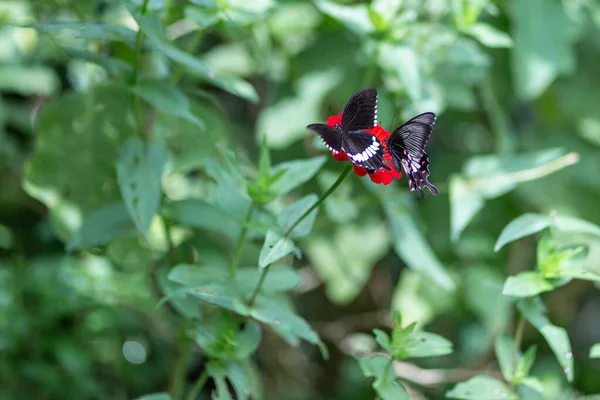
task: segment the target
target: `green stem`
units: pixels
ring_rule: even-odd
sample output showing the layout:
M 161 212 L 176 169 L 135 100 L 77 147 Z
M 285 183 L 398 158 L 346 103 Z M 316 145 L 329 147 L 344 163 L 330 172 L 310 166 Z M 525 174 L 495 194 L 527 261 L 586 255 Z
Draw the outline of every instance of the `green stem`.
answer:
M 520 347 L 521 347 L 526 320 L 524 316 L 521 314 L 515 331 L 515 342 L 513 352 L 513 356 L 515 367 L 518 362 L 520 351 Z
M 291 233 L 295 227 L 324 201 L 332 193 L 333 193 L 346 177 L 353 169 L 353 165 L 350 163 L 345 169 L 339 177 L 327 191 L 305 212 L 285 231 L 283 237 L 287 237 Z
M 133 87 L 139 82 L 140 76 L 142 52 L 143 31 L 138 26 L 138 30 L 136 38 L 135 58 L 134 65 L 134 75 L 131 83 Z M 137 123 L 140 136 L 144 137 L 144 117 L 141 102 L 139 96 L 133 94 L 133 107 L 135 118 Z M 149 0 L 144 0 L 141 9 L 141 14 L 144 15 L 147 10 Z
M 389 371 L 393 364 L 393 358 L 390 358 L 390 359 L 387 364 L 384 370 L 383 377 L 385 379 L 387 379 L 387 375 Z
M 189 43 L 186 50 L 188 53 L 192 53 L 198 46 L 203 36 L 202 35 L 203 32 L 200 29 L 193 34 L 194 36 L 189 39 Z M 176 65 L 175 69 L 171 75 L 171 81 L 174 85 L 178 83 L 181 78 L 183 74 L 183 69 L 180 65 Z
M 327 199 L 327 197 L 337 189 L 346 177 L 353 169 L 352 163 L 349 163 L 339 177 L 325 193 L 305 212 L 284 232 L 283 237 L 287 238 L 296 226 L 301 222 L 314 210 Z M 258 282 L 248 301 L 248 305 L 252 306 L 262 286 L 270 268 L 268 264 L 262 271 Z
M 503 154 L 509 153 L 513 150 L 514 145 L 507 122 L 507 118 L 504 112 L 498 103 L 494 90 L 492 81 L 488 76 L 479 86 L 483 109 L 486 114 L 491 126 L 495 141 L 496 152 Z
M 191 354 L 190 347 L 190 340 L 186 336 L 185 332 L 180 332 L 179 351 L 177 362 L 173 374 L 171 385 L 171 397 L 174 399 L 180 399 L 185 380 L 185 377 L 189 360 Z
M 247 235 L 253 212 L 256 206 L 256 203 L 252 202 L 244 221 L 244 225 L 236 246 L 234 255 L 232 261 L 230 271 L 230 275 L 232 278 L 235 277 L 239 263 L 240 258 L 242 249 Z
M 209 377 L 208 371 L 209 370 L 205 368 L 203 372 L 199 377 L 193 387 L 190 391 L 186 399 L 189 400 L 195 400 L 198 395 L 206 383 Z

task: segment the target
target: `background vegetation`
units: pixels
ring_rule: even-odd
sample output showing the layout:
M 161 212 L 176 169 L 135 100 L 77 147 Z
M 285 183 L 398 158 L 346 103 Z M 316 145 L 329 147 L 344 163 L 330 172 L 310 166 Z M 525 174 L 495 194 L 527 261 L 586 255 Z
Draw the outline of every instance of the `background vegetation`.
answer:
M 593 399 L 600 390 L 600 346 L 600 265 L 600 157 L 600 90 L 600 3 L 593 0 L 376 0 L 372 2 L 259 0 L 129 0 L 17 0 L 0 2 L 0 290 L 0 398 L 9 399 L 247 399 L 446 399 Z M 409 190 L 405 178 L 385 187 L 350 174 L 315 211 L 294 228 L 291 224 L 333 184 L 346 165 L 333 159 L 305 126 L 339 112 L 352 92 L 370 85 L 379 90 L 379 118 L 388 130 L 420 112 L 435 111 L 439 118 L 429 145 L 431 180 L 442 193 L 422 200 Z

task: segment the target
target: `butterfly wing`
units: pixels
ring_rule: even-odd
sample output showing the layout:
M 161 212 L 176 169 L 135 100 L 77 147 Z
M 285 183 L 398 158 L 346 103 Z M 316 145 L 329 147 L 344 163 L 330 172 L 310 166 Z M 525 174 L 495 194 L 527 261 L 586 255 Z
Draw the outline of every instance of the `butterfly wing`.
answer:
M 377 123 L 377 92 L 375 88 L 360 89 L 350 98 L 345 107 L 342 117 L 342 127 L 346 132 L 363 130 L 373 128 Z
M 352 131 L 343 135 L 343 148 L 353 163 L 367 169 L 371 172 L 380 170 L 382 168 L 389 170 L 389 166 L 385 165 L 383 156 L 384 148 L 382 144 L 377 138 L 377 137 L 367 132 L 361 131 Z
M 324 124 L 311 124 L 306 127 L 316 132 L 321 138 L 324 143 L 328 148 L 330 150 L 335 153 L 339 153 L 342 149 L 342 132 L 335 129 Z
M 424 197 L 423 187 L 427 187 L 434 196 L 438 194 L 437 188 L 428 181 L 429 171 L 429 158 L 425 150 L 426 143 L 431 135 L 436 119 L 435 113 L 428 112 L 416 116 L 394 131 L 387 141 L 387 148 L 392 157 L 392 163 L 397 170 L 402 168 L 409 182 L 409 187 L 411 191 L 418 189 L 422 197 Z

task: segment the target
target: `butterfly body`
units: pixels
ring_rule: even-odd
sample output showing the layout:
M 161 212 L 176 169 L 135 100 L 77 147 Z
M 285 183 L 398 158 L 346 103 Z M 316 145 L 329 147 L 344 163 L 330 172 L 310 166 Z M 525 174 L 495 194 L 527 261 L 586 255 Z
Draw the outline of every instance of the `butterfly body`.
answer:
M 375 127 L 377 118 L 377 93 L 375 89 L 362 89 L 355 93 L 346 104 L 340 123 L 330 126 L 323 124 L 313 124 L 306 126 L 317 133 L 329 150 L 336 154 L 342 151 L 346 153 L 353 163 L 372 171 L 389 168 L 384 164 L 383 153 L 383 145 L 377 137 L 365 131 Z
M 411 191 L 418 190 L 423 198 L 425 197 L 423 190 L 426 186 L 434 196 L 439 193 L 436 187 L 428 181 L 429 174 L 429 158 L 425 150 L 426 143 L 432 133 L 436 118 L 435 113 L 427 112 L 419 115 L 413 118 L 395 130 L 385 141 L 386 147 L 392 159 L 392 164 L 396 170 L 403 170 L 409 183 L 409 187 Z

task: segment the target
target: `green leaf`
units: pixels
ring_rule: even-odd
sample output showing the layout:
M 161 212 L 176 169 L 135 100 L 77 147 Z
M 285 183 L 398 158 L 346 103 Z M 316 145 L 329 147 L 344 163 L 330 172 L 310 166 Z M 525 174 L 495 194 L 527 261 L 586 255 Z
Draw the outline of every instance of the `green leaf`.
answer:
M 453 346 L 451 342 L 439 335 L 427 332 L 416 331 L 410 333 L 399 347 L 394 349 L 395 350 L 394 357 L 399 360 L 409 358 L 417 358 L 439 356 L 449 354 L 453 352 Z
M 188 286 L 175 291 L 173 294 L 162 299 L 159 305 L 173 297 L 184 296 L 191 296 L 204 302 L 218 306 L 235 312 L 244 316 L 248 315 L 248 308 L 245 303 L 243 298 L 237 293 L 236 288 L 232 287 L 224 282 L 212 281 L 208 281 L 205 283 Z
M 257 285 L 261 275 L 261 271 L 254 267 L 244 267 L 239 269 L 233 281 L 231 279 L 228 265 L 223 265 L 219 263 L 199 266 L 201 265 L 178 264 L 169 271 L 168 279 L 186 286 L 197 285 L 201 285 L 212 282 L 218 282 L 236 289 L 241 296 L 249 296 Z M 262 292 L 280 292 L 289 290 L 298 286 L 301 281 L 300 275 L 295 271 L 289 267 L 283 266 L 272 267 L 264 279 L 262 287 Z
M 138 138 L 130 138 L 124 144 L 119 152 L 117 160 L 117 176 L 124 202 L 138 230 L 147 238 L 148 230 L 152 220 L 160 205 L 162 173 L 166 162 L 166 148 L 163 140 L 157 140 L 147 143 Z
M 162 213 L 165 217 L 181 225 L 196 227 L 222 233 L 232 239 L 237 238 L 241 232 L 241 228 L 240 223 L 229 214 L 220 208 L 205 201 L 200 199 L 187 199 L 168 203 L 163 206 Z
M 271 190 L 276 194 L 280 196 L 286 194 L 295 188 L 308 181 L 319 171 L 326 161 L 326 157 L 321 156 L 309 159 L 297 160 L 281 163 L 273 167 L 272 172 L 273 175 L 280 174 L 278 180 L 271 186 Z
M 375 391 L 382 400 L 410 400 L 410 398 L 403 386 L 396 382 L 390 381 L 377 380 L 373 383 L 373 387 Z
M 554 289 L 554 285 L 549 281 L 544 278 L 544 276 L 537 271 L 525 271 L 516 275 L 507 277 L 502 292 L 505 295 L 519 297 L 529 297 L 534 296 L 540 293 L 550 291 Z
M 457 241 L 462 232 L 477 213 L 483 207 L 485 200 L 496 198 L 514 189 L 518 183 L 539 179 L 578 162 L 579 158 L 578 154 L 572 153 L 565 154 L 561 149 L 550 149 L 528 154 L 522 154 L 514 156 L 475 156 L 471 158 L 464 164 L 462 175 L 453 174 L 450 179 L 451 231 L 452 241 Z
M 472 400 L 479 400 L 483 399 L 490 400 L 517 400 L 520 398 L 515 394 L 503 383 L 491 377 L 483 375 L 479 375 L 468 380 L 467 381 L 456 384 L 452 390 L 446 392 L 446 397 L 457 399 Z
M 385 332 L 379 329 L 373 329 L 373 334 L 375 335 L 375 339 L 378 344 L 385 350 L 390 353 L 392 352 L 392 345 L 391 340 L 388 334 Z
M 384 31 L 388 26 L 388 22 L 385 17 L 381 15 L 378 11 L 371 7 L 368 7 L 368 15 L 372 25 L 377 31 Z
M 294 251 L 295 247 L 294 243 L 291 239 L 284 237 L 279 233 L 271 228 L 267 233 L 264 243 L 259 256 L 259 267 L 262 269 L 288 255 Z
M 317 334 L 304 319 L 294 313 L 294 311 L 288 308 L 275 298 L 267 297 L 263 295 L 259 295 L 254 306 L 250 310 L 250 316 L 259 321 L 273 326 L 276 331 L 282 331 L 294 338 L 300 338 L 312 344 L 320 344 L 321 342 Z
M 230 93 L 254 103 L 258 102 L 258 94 L 251 84 L 238 78 L 232 77 L 223 77 L 219 76 L 198 59 L 190 54 L 183 51 L 176 47 L 168 38 L 157 16 L 152 14 L 142 15 L 133 7 L 127 2 L 129 11 L 141 29 L 159 52 L 173 61 L 183 66 L 193 73 L 214 85 Z
M 208 28 L 214 25 L 220 21 L 220 17 L 218 8 L 201 7 L 192 4 L 185 6 L 184 11 L 185 16 L 195 22 L 199 25 L 204 29 Z
M 539 232 L 545 229 L 551 225 L 551 219 L 548 217 L 543 215 L 531 213 L 527 213 L 518 217 L 509 223 L 501 232 L 494 247 L 494 251 L 497 251 L 502 248 L 506 244 L 519 239 Z
M 265 135 L 271 148 L 281 149 L 300 139 L 313 134 L 306 127 L 308 123 L 318 121 L 321 117 L 322 103 L 329 91 L 337 85 L 342 79 L 340 72 L 334 69 L 323 71 L 316 71 L 310 72 L 298 79 L 295 88 L 294 94 L 280 99 L 263 110 L 258 118 L 256 131 L 259 137 Z
M 283 266 L 271 266 L 269 272 L 264 279 L 261 289 L 262 293 L 282 292 L 296 288 L 302 281 L 302 277 L 294 270 L 289 267 Z M 237 286 L 245 296 L 249 296 L 257 285 L 260 279 L 261 271 L 253 266 L 246 268 L 240 268 L 237 273 L 235 279 Z
M 545 310 L 544 306 L 538 298 L 523 300 L 518 303 L 518 308 L 521 313 L 540 333 L 545 339 L 554 353 L 566 376 L 570 383 L 573 381 L 573 355 L 568 335 L 565 329 L 551 324 L 544 314 Z
M 170 394 L 165 392 L 160 392 L 162 393 L 157 393 L 145 395 L 142 396 L 137 398 L 137 400 L 171 400 L 171 398 Z
M 234 361 L 212 360 L 207 365 L 207 369 L 211 377 L 214 379 L 217 393 L 212 395 L 212 399 L 227 400 L 232 400 L 226 380 L 229 380 L 236 394 L 236 399 L 243 400 L 249 399 L 250 389 L 250 378 L 241 361 Z
M 324 0 L 316 0 L 315 4 L 321 12 L 335 19 L 346 26 L 351 32 L 362 36 L 374 32 L 375 29 L 372 23 L 369 14 L 367 4 L 345 5 L 341 5 L 332 1 Z
M 509 223 L 503 230 L 498 238 L 495 247 L 495 252 L 508 243 L 541 231 L 551 226 L 561 231 L 588 234 L 600 237 L 600 227 L 587 221 L 578 218 L 558 215 L 552 216 L 548 216 L 540 214 L 527 213 L 518 217 Z
M 565 232 L 574 232 L 592 235 L 600 237 L 600 226 L 578 218 L 560 215 L 556 215 L 551 217 L 554 227 L 559 230 Z
M 51 96 L 59 89 L 60 83 L 59 78 L 53 69 L 48 67 L 40 66 L 10 65 L 2 65 L 0 68 L 0 89 L 4 92 L 13 92 L 25 96 L 39 95 L 40 96 Z
M 600 358 L 600 343 L 595 343 L 590 349 L 589 354 L 589 358 Z
M 521 355 L 516 366 L 515 375 L 515 379 L 516 383 L 522 382 L 526 378 L 528 377 L 531 369 L 535 361 L 537 349 L 536 345 L 532 345 L 523 355 Z
M 512 382 L 514 371 L 515 362 L 514 357 L 514 350 L 515 344 L 513 338 L 503 332 L 502 334 L 497 335 L 494 344 L 495 353 L 502 375 L 507 382 Z
M 387 381 L 392 381 L 396 378 L 393 368 L 389 368 L 386 375 L 384 377 L 384 373 L 386 373 L 386 368 L 390 360 L 382 355 L 376 355 L 369 358 L 362 358 L 358 360 L 360 366 L 363 373 L 365 377 L 375 377 L 376 379 L 383 378 Z
M 539 393 L 539 394 L 543 394 L 544 392 L 544 387 L 541 381 L 537 378 L 528 376 L 523 379 L 520 383 L 522 385 L 526 386 L 531 389 Z
M 117 25 L 93 23 L 70 22 L 64 23 L 42 24 L 34 24 L 18 25 L 21 27 L 34 29 L 40 32 L 55 34 L 63 33 L 71 40 L 74 38 L 99 40 L 116 41 L 126 43 L 131 49 L 135 48 L 136 36 L 136 32 L 122 25 Z
M 79 227 L 84 215 L 106 204 L 120 200 L 120 195 L 115 172 L 115 156 L 119 145 L 132 133 L 132 126 L 128 123 L 130 114 L 131 96 L 126 89 L 115 86 L 96 86 L 84 93 L 70 93 L 59 97 L 44 105 L 35 125 L 36 142 L 24 168 L 23 187 L 28 194 L 45 205 L 49 211 L 48 218 L 51 226 L 61 240 L 67 240 Z
M 203 323 L 199 324 L 196 330 L 192 333 L 195 341 L 207 355 L 213 358 L 233 360 L 234 359 L 244 359 L 250 356 L 257 348 L 261 339 L 261 327 L 254 321 L 250 320 L 246 322 L 244 328 L 238 331 L 238 322 L 229 314 L 223 313 L 218 320 L 210 323 Z
M 515 27 L 514 37 L 515 45 L 512 53 L 514 81 L 514 90 L 522 100 L 532 100 L 540 96 L 559 75 L 572 72 L 575 66 L 575 59 L 571 44 L 572 39 L 569 34 L 571 23 L 564 7 L 561 3 L 550 0 L 533 0 L 529 1 L 512 1 L 512 7 L 513 23 Z M 541 14 L 545 18 L 538 18 Z
M 465 32 L 475 38 L 482 44 L 491 48 L 508 48 L 513 47 L 513 41 L 509 35 L 502 31 L 486 23 L 475 23 L 467 28 Z
M 423 85 L 418 82 L 424 81 L 421 72 L 423 67 L 422 66 L 417 53 L 412 47 L 405 45 L 382 43 L 378 55 L 378 62 L 382 69 L 386 70 L 397 76 L 401 83 L 403 91 L 407 93 L 411 100 L 415 102 L 420 102 L 423 98 Z M 398 63 L 399 58 L 403 60 L 403 63 Z
M 66 251 L 71 251 L 79 248 L 106 245 L 110 243 L 114 239 L 130 235 L 136 232 L 136 227 L 125 206 L 122 202 L 117 202 L 102 206 L 102 207 L 87 214 L 78 230 L 71 236 L 66 246 Z
M 202 130 L 206 129 L 206 125 L 200 119 L 190 112 L 188 100 L 182 92 L 175 86 L 169 82 L 164 80 L 150 79 L 143 79 L 130 89 L 137 95 L 161 111 L 173 116 L 186 119 L 198 126 Z
M 396 196 L 384 196 L 382 199 L 384 210 L 390 222 L 393 236 L 395 253 L 411 268 L 423 274 L 447 290 L 455 290 L 455 285 L 452 279 L 444 267 L 435 255 L 419 229 L 412 213 L 408 207 L 409 195 L 405 193 L 400 199 Z
M 285 233 L 311 206 L 315 204 L 318 199 L 317 194 L 310 194 L 293 203 L 282 210 L 278 216 L 278 222 Z M 318 208 L 314 210 L 307 216 L 290 232 L 289 236 L 294 238 L 301 237 L 308 235 L 311 230 L 317 215 Z

